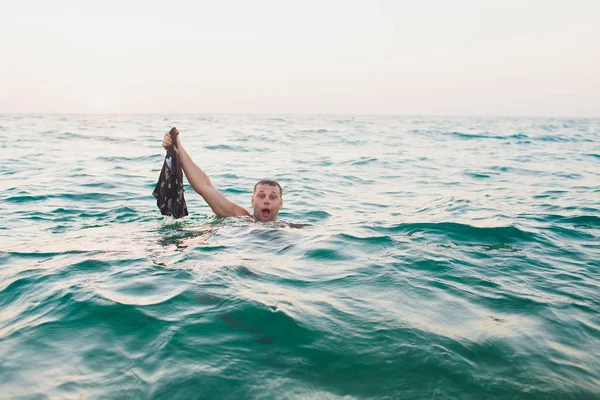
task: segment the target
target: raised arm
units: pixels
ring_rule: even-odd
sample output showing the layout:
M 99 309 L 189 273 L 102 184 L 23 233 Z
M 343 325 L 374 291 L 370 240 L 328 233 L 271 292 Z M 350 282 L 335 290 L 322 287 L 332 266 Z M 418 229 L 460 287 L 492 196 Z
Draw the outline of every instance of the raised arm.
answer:
M 195 164 L 182 145 L 178 133 L 175 137 L 179 158 L 187 180 L 195 191 L 200 194 L 216 215 L 220 217 L 241 216 L 251 216 L 251 214 L 244 208 L 230 201 L 220 192 L 214 187 L 210 179 L 199 166 Z M 171 135 L 168 133 L 164 135 L 163 144 L 163 148 L 168 148 L 172 143 Z

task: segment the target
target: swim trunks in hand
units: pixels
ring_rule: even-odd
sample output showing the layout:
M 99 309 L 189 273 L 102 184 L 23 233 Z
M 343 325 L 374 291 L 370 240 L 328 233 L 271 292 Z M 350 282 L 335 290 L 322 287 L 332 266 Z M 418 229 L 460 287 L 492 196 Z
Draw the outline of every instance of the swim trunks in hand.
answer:
M 184 196 L 183 177 L 182 167 L 179 158 L 179 152 L 176 145 L 176 135 L 179 133 L 176 128 L 172 128 L 170 132 L 173 141 L 171 146 L 167 150 L 167 152 L 159 178 L 152 195 L 157 199 L 157 205 L 160 210 L 162 215 L 172 216 L 177 219 L 188 215 L 187 207 Z

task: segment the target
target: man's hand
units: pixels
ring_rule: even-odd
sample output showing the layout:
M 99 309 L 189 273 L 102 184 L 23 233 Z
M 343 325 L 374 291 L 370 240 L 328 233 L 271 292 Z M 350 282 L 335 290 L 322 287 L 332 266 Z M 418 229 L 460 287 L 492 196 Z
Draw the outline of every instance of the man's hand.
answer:
M 179 132 L 176 128 L 172 128 L 170 132 L 166 133 L 163 139 L 163 147 L 165 150 L 172 145 L 172 137 L 174 136 L 178 137 L 179 136 Z M 176 146 L 180 147 L 179 143 L 180 142 L 176 141 Z
M 172 140 L 171 136 L 169 132 L 167 132 L 164 137 L 163 140 L 162 145 L 165 150 L 172 145 Z

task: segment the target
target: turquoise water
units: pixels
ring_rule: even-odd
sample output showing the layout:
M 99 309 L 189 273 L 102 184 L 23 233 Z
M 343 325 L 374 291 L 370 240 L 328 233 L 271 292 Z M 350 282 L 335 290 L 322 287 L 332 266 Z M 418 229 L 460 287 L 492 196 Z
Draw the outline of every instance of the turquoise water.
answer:
M 193 115 L 71 116 L 1 115 L 0 120 L 0 240 L 0 398 L 307 399 L 600 399 L 600 120 L 354 116 L 197 116 Z M 282 221 L 309 225 L 299 229 L 280 224 L 254 224 L 242 219 L 216 219 L 198 195 L 185 186 L 190 216 L 178 221 L 160 215 L 152 194 L 163 160 L 162 135 L 174 125 L 180 129 L 184 146 L 225 195 L 249 209 L 252 184 L 263 176 L 276 178 L 284 185 Z

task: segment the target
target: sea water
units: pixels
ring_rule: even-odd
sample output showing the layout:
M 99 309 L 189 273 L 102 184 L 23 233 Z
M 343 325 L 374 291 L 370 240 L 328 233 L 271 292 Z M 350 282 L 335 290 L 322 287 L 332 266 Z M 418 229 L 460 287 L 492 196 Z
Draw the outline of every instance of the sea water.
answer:
M 600 399 L 600 119 L 575 119 L 367 116 L 221 115 L 0 115 L 0 398 L 267 399 Z M 261 178 L 276 178 L 284 188 L 280 223 L 255 223 L 239 218 L 219 219 L 186 182 L 187 218 L 162 217 L 152 195 L 165 155 L 161 145 L 163 134 L 175 125 L 180 130 L 183 146 L 226 197 L 251 211 L 252 186 Z

